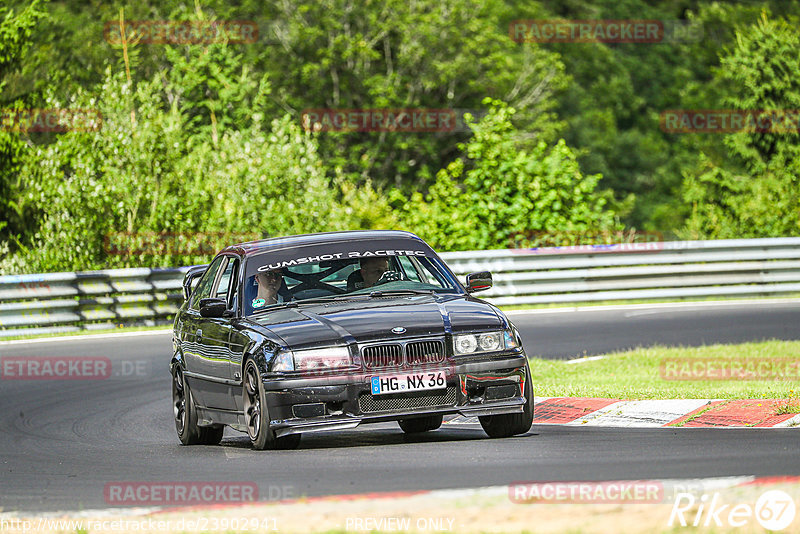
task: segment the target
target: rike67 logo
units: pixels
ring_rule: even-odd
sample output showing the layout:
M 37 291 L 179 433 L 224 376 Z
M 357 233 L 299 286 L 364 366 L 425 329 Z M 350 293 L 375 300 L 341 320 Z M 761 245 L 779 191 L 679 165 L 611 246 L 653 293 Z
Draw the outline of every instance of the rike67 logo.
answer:
M 677 493 L 667 526 L 720 527 L 735 527 L 754 526 L 754 520 L 765 529 L 771 531 L 779 531 L 791 526 L 796 514 L 796 506 L 792 497 L 782 490 L 769 490 L 761 495 L 753 505 L 746 503 L 733 504 L 724 502 L 719 492 L 712 495 L 704 494 L 699 497 L 691 493 Z

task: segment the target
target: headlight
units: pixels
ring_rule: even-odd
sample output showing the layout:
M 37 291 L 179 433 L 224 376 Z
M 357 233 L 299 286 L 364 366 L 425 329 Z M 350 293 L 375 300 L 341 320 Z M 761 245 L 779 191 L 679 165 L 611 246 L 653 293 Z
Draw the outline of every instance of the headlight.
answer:
M 280 351 L 276 356 L 272 364 L 271 368 L 273 372 L 286 371 L 294 371 L 294 365 L 293 356 L 291 351 Z
M 348 348 L 339 346 L 315 349 L 282 352 L 277 355 L 272 366 L 272 371 L 300 371 L 323 370 L 352 366 L 352 362 Z
M 459 336 L 455 336 L 454 341 L 455 349 L 455 353 L 460 354 L 464 354 L 471 353 L 476 351 L 478 345 L 477 341 L 477 337 L 473 335 L 461 335 Z
M 488 352 L 494 352 L 503 350 L 516 348 L 518 346 L 511 331 L 498 331 L 478 334 L 466 334 L 454 336 L 454 351 L 456 355 L 470 354 Z
M 478 348 L 483 351 L 489 352 L 493 351 L 497 351 L 503 347 L 503 337 L 501 333 L 490 333 L 478 336 Z

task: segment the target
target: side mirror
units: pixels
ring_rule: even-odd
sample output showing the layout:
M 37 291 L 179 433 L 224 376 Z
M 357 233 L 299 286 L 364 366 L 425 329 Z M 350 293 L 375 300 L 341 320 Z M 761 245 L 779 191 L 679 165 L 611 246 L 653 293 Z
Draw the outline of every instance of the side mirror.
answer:
M 471 293 L 485 290 L 491 288 L 493 284 L 491 272 L 486 271 L 469 273 L 466 278 L 466 288 L 468 293 Z
M 200 314 L 202 317 L 213 318 L 217 318 L 227 316 L 227 303 L 225 300 L 216 298 L 205 298 L 200 300 Z
M 204 274 L 208 267 L 208 265 L 201 265 L 190 268 L 186 273 L 182 283 L 184 300 L 188 300 L 193 292 L 195 282 Z

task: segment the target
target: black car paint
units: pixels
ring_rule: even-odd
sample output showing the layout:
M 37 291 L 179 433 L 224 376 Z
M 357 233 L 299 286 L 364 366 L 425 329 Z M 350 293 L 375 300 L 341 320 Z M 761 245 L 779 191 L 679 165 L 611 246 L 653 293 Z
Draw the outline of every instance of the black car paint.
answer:
M 520 348 L 502 353 L 454 357 L 452 350 L 452 335 L 514 328 L 496 307 L 470 295 L 445 266 L 446 273 L 454 280 L 457 292 L 437 295 L 359 296 L 340 301 L 321 302 L 278 307 L 242 318 L 244 291 L 238 290 L 236 300 L 230 299 L 233 317 L 201 317 L 193 296 L 184 303 L 175 319 L 174 340 L 175 353 L 171 363 L 172 372 L 179 365 L 190 386 L 200 414 L 199 425 L 224 424 L 243 431 L 242 379 L 244 364 L 249 357 L 259 366 L 267 392 L 270 417 L 278 435 L 328 428 L 346 428 L 365 422 L 399 419 L 399 415 L 442 413 L 464 413 L 463 408 L 470 408 L 473 415 L 518 412 L 524 403 L 521 398 L 484 404 L 485 382 L 523 385 L 527 361 L 518 334 L 513 330 Z M 447 369 L 447 387 L 456 389 L 458 401 L 455 406 L 445 409 L 408 411 L 401 413 L 360 413 L 359 396 L 369 393 L 368 376 L 387 372 L 366 369 L 361 363 L 360 348 L 369 343 L 434 338 L 443 340 L 446 352 L 446 361 L 438 366 Z M 273 358 L 281 351 L 320 347 L 345 344 L 350 351 L 355 367 L 317 372 L 312 377 L 299 372 L 274 373 L 270 371 Z M 404 247 L 417 246 L 435 257 L 435 253 L 417 237 L 404 232 L 348 232 L 297 237 L 277 240 L 276 250 L 284 251 L 321 242 L 352 246 L 353 238 L 360 243 L 398 241 Z M 270 252 L 269 243 L 258 242 L 228 247 L 218 255 L 240 261 L 235 283 L 240 288 L 253 268 L 248 260 Z M 323 402 L 326 412 L 325 416 L 312 418 L 296 417 L 292 406 Z M 406 329 L 401 337 L 391 331 L 398 325 Z M 404 372 L 404 368 L 395 368 L 394 373 Z
M 289 346 L 300 348 L 320 344 L 348 335 L 358 342 L 365 342 L 388 338 L 392 340 L 391 328 L 398 326 L 406 328 L 405 337 L 431 336 L 443 331 L 447 333 L 480 330 L 497 330 L 503 328 L 503 324 L 496 312 L 482 301 L 466 295 L 418 296 L 401 296 L 355 299 L 336 301 L 322 305 L 302 305 L 297 308 L 281 309 L 251 317 L 254 323 L 267 327 Z

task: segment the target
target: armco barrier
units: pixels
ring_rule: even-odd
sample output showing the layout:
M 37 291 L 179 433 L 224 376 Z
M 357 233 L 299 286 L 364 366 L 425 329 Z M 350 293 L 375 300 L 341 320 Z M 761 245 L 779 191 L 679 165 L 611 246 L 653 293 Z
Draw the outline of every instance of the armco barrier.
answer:
M 98 329 L 131 324 L 151 325 L 166 324 L 177 309 L 182 299 L 181 281 L 187 268 L 164 269 L 134 268 L 72 273 L 58 273 L 0 276 L 0 337 L 29 334 L 76 331 L 86 329 Z
M 639 243 L 442 253 L 442 257 L 458 275 L 484 270 L 493 271 L 494 287 L 478 296 L 498 305 L 514 305 L 646 299 L 668 299 L 741 296 L 760 296 L 800 293 L 800 238 L 757 239 Z M 167 324 L 181 301 L 181 280 L 187 268 L 173 269 L 127 269 L 87 272 L 0 276 L 0 338 L 15 335 L 103 328 L 123 324 Z
M 494 287 L 480 295 L 497 305 L 510 305 L 583 302 L 615 300 L 773 295 L 800 292 L 800 238 L 772 238 L 731 240 L 635 243 L 626 244 L 503 250 L 447 253 L 441 255 L 451 268 L 459 275 L 478 270 L 488 270 L 494 273 Z

